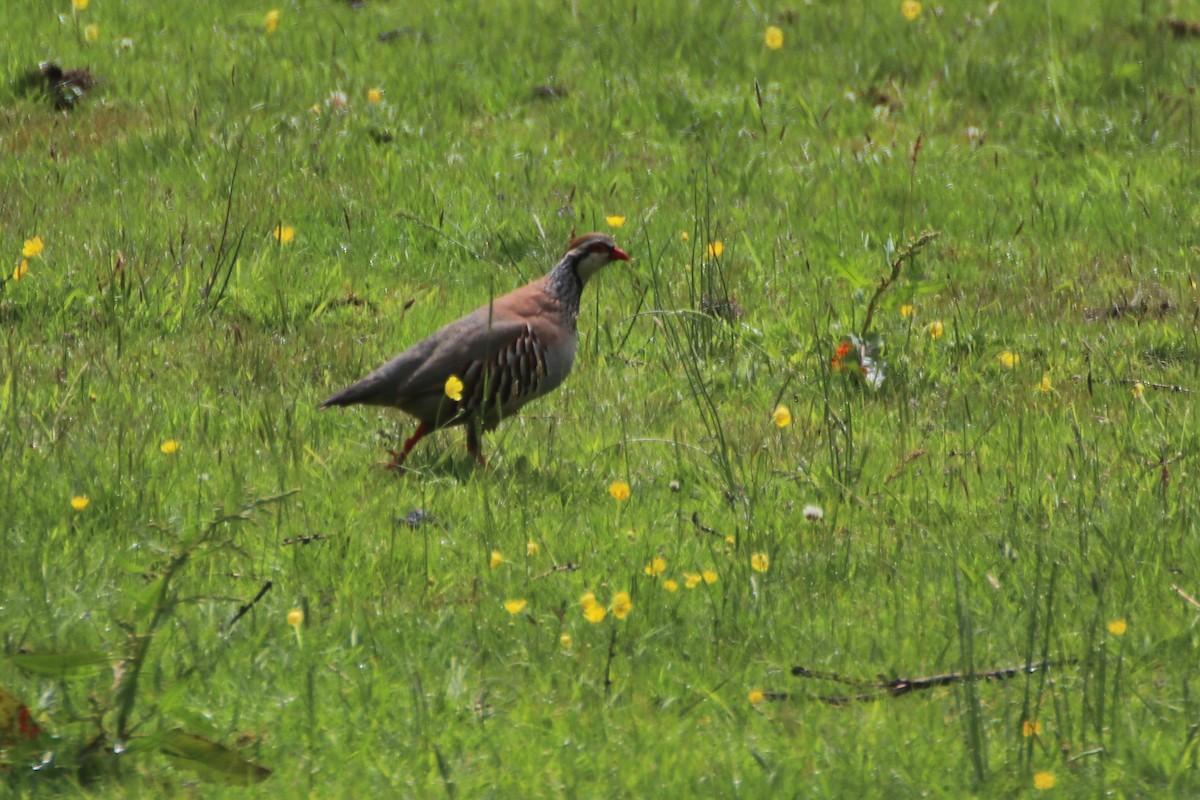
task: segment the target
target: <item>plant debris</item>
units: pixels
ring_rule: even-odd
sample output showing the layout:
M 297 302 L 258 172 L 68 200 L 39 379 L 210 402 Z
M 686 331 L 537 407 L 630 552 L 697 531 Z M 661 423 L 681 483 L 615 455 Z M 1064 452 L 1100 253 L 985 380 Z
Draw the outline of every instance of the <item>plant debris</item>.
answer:
M 1047 660 L 1019 666 L 971 673 L 961 673 L 953 672 L 913 678 L 897 678 L 890 680 L 866 681 L 844 677 L 834 673 L 815 671 L 802 666 L 793 666 L 791 672 L 793 676 L 834 682 L 867 690 L 857 694 L 845 696 L 833 695 L 807 695 L 803 697 L 835 706 L 847 705 L 854 702 L 871 702 L 887 697 L 897 697 L 927 689 L 970 682 L 983 681 L 990 682 L 1008 680 L 1023 674 L 1033 674 L 1039 670 L 1078 663 L 1076 659 L 1053 662 Z M 789 693 L 771 692 L 764 696 L 777 700 L 787 699 L 791 697 Z

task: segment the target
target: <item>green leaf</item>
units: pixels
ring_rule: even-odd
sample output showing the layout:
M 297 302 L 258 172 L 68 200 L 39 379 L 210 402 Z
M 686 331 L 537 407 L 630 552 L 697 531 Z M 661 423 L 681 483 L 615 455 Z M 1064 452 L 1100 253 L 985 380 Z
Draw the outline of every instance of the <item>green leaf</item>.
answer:
M 931 281 L 925 281 L 912 285 L 908 293 L 914 297 L 935 294 L 945 289 L 949 286 L 949 281 L 945 280 L 935 280 Z
M 271 770 L 248 761 L 222 745 L 178 728 L 164 734 L 161 750 L 177 766 L 191 769 L 203 778 L 230 784 L 247 785 L 263 781 L 271 775 Z
M 78 650 L 74 651 L 17 654 L 10 657 L 13 664 L 24 671 L 35 674 L 64 679 L 78 679 L 94 677 L 109 667 L 110 659 L 107 654 L 99 651 Z
M 831 261 L 830 265 L 835 273 L 839 275 L 848 282 L 853 289 L 858 289 L 866 287 L 872 284 L 872 280 L 867 276 L 848 262 L 839 259 Z

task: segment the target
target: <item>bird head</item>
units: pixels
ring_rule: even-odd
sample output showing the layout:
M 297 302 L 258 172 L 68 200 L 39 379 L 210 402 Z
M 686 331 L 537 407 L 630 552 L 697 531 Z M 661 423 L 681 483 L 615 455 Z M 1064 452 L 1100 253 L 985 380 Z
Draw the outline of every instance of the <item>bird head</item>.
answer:
M 572 239 L 562 260 L 572 266 L 581 284 L 585 284 L 589 278 L 602 268 L 613 261 L 629 261 L 629 255 L 619 247 L 611 236 L 601 233 L 589 233 Z

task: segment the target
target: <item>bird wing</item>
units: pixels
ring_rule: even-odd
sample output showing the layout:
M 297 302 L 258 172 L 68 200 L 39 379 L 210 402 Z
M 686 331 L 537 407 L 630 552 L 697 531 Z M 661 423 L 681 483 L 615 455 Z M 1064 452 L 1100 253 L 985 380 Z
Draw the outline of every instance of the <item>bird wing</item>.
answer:
M 497 318 L 491 306 L 485 306 L 433 334 L 404 351 L 359 381 L 325 400 L 320 407 L 360 404 L 396 406 L 410 410 L 410 406 L 421 406 L 421 398 L 442 396 L 448 378 L 452 375 L 462 378 L 474 364 L 484 365 L 498 353 L 506 351 L 529 327 L 522 321 Z

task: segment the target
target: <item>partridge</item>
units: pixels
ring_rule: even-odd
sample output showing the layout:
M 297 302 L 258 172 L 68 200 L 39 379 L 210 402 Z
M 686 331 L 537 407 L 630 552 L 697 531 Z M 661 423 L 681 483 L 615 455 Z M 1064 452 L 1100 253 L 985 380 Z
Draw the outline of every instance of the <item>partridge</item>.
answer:
M 396 407 L 416 418 L 420 424 L 399 452 L 393 452 L 388 467 L 399 467 L 419 440 L 437 429 L 465 425 L 468 451 L 481 463 L 480 436 L 530 401 L 558 387 L 572 370 L 577 340 L 577 322 L 583 288 L 589 278 L 612 261 L 629 261 L 629 257 L 608 234 L 591 233 L 573 239 L 559 262 L 544 277 L 500 297 L 425 338 L 356 383 L 321 402 L 320 408 L 361 404 Z

